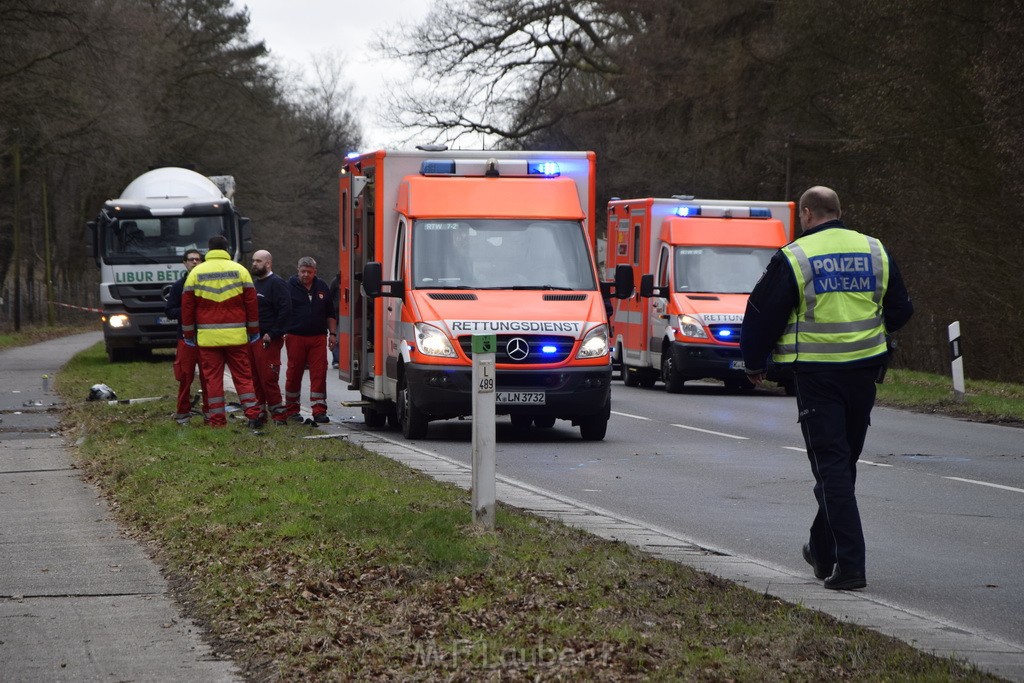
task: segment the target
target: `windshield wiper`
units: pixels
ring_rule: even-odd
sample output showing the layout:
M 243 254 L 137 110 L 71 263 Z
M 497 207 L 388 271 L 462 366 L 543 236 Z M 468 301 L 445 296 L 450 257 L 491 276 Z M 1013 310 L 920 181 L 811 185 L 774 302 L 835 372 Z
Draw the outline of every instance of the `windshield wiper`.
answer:
M 513 290 L 548 290 L 571 291 L 576 291 L 571 287 L 565 287 L 549 285 L 514 285 L 509 288 Z

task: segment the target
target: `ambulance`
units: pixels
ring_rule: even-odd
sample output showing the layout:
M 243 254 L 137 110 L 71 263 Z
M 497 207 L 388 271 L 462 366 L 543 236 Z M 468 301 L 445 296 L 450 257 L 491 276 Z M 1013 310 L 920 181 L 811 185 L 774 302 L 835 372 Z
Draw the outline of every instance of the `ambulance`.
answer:
M 747 390 L 753 387 L 746 378 L 739 342 L 747 298 L 774 253 L 791 240 L 796 211 L 794 202 L 759 202 L 699 199 L 678 195 L 668 198 L 614 199 L 608 203 L 607 269 L 629 264 L 640 277 L 636 295 L 615 302 L 613 320 L 615 361 L 627 386 L 651 387 L 660 379 L 669 393 L 680 393 L 686 381 L 708 378 L 720 380 L 731 390 Z M 767 377 L 793 392 L 792 377 L 772 366 Z
M 372 428 L 399 427 L 407 439 L 426 438 L 430 421 L 470 416 L 472 407 L 471 362 L 474 335 L 492 335 L 496 345 L 496 414 L 509 416 L 518 429 L 551 427 L 559 418 L 577 425 L 583 440 L 603 440 L 610 415 L 610 344 L 606 298 L 630 295 L 634 284 L 631 268 L 618 269 L 615 282 L 601 282 L 595 263 L 595 155 L 591 152 L 448 151 L 444 146 L 427 146 L 410 151 L 379 151 L 348 156 L 340 174 L 339 262 L 341 271 L 339 301 L 340 377 L 358 390 L 365 423 Z

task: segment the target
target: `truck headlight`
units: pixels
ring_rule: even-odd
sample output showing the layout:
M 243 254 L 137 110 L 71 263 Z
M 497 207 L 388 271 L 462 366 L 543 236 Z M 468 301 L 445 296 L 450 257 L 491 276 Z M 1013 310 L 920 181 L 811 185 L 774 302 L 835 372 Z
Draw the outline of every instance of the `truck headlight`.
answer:
M 416 339 L 416 346 L 420 353 L 429 356 L 452 358 L 456 358 L 457 355 L 451 343 L 445 334 L 438 328 L 425 323 L 415 323 Z
M 589 331 L 585 336 L 576 357 L 580 359 L 600 357 L 607 355 L 609 347 L 607 325 L 601 324 Z
M 120 329 L 130 327 L 130 322 L 128 316 L 124 314 L 114 314 L 109 317 L 108 323 L 111 328 Z
M 692 316 L 683 314 L 678 316 L 678 330 L 681 335 L 686 337 L 702 339 L 707 339 L 708 337 L 701 322 Z

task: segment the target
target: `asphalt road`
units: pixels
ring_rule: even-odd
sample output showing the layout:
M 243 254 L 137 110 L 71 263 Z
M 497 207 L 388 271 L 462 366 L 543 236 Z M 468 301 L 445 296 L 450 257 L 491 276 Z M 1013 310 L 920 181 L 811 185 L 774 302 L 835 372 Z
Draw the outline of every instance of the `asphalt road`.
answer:
M 613 391 L 613 416 L 604 442 L 581 442 L 577 429 L 560 420 L 553 429 L 514 430 L 506 417 L 498 420 L 497 473 L 678 533 L 710 549 L 756 558 L 797 571 L 808 571 L 799 553 L 814 512 L 813 482 L 796 419 L 795 399 L 759 390 L 749 394 L 733 394 L 716 385 L 695 385 L 682 395 L 667 395 L 659 385 L 652 389 L 629 388 L 616 381 Z M 858 494 L 868 546 L 868 591 L 886 602 L 937 616 L 970 632 L 990 634 L 1013 643 L 1024 643 L 1024 588 L 1018 577 L 1024 545 L 1024 444 L 1022 430 L 876 407 L 858 477 Z M 471 422 L 453 420 L 431 423 L 428 439 L 415 445 L 470 463 Z M 330 372 L 329 395 L 333 415 L 356 427 L 361 421 L 357 408 L 337 409 L 337 401 L 358 399 Z

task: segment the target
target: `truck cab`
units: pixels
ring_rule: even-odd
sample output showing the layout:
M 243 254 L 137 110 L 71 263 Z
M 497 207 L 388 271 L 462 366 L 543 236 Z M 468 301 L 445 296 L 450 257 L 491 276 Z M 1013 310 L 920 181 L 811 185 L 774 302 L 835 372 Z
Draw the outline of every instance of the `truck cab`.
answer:
M 188 169 L 168 167 L 145 172 L 131 182 L 117 199 L 107 200 L 96 219 L 87 224 L 91 252 L 101 272 L 100 289 L 105 346 L 110 362 L 124 361 L 155 348 L 176 346 L 177 340 L 177 321 L 164 317 L 166 297 L 172 283 L 184 275 L 183 256 L 188 249 L 198 249 L 205 253 L 210 237 L 218 233 L 227 236 L 234 259 L 239 261 L 251 247 L 251 230 L 248 219 L 241 217 L 233 203 L 234 180 L 229 176 L 206 177 Z
M 660 379 L 669 393 L 679 393 L 687 381 L 707 378 L 720 380 L 731 390 L 747 390 L 753 387 L 746 378 L 739 343 L 747 298 L 774 253 L 790 241 L 796 206 L 791 202 L 757 202 L 726 200 L 699 200 L 689 197 L 612 200 L 608 206 L 609 235 L 606 260 L 607 267 L 629 263 L 641 275 L 635 296 L 616 302 L 613 317 L 614 351 L 625 385 L 651 387 Z M 773 368 L 769 378 L 791 387 L 791 380 Z

